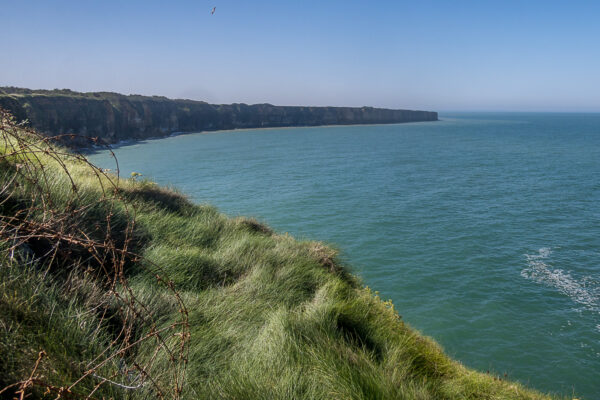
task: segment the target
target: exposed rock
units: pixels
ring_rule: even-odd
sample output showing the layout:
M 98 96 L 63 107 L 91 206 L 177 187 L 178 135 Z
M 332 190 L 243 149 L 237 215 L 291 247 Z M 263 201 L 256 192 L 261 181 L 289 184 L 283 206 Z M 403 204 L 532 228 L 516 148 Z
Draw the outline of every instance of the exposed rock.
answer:
M 215 105 L 200 101 L 176 100 L 155 96 L 124 95 L 107 92 L 79 93 L 68 90 L 34 90 L 6 87 L 0 89 L 0 107 L 7 109 L 19 120 L 27 119 L 32 127 L 48 135 L 73 134 L 100 138 L 109 143 L 115 143 L 121 140 L 138 139 L 167 136 L 173 133 L 246 128 L 304 126 L 358 124 L 379 124 L 437 120 L 437 112 L 372 108 L 280 106 L 265 104 L 248 105 L 244 104 Z M 88 145 L 87 140 L 76 140 L 71 145 Z

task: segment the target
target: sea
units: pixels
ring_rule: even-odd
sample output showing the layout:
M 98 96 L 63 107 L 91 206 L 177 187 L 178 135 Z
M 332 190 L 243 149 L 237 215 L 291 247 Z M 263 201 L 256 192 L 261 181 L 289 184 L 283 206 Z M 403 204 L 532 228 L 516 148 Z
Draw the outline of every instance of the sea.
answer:
M 391 299 L 405 322 L 442 345 L 447 354 L 467 366 L 521 382 L 541 391 L 591 399 L 600 399 L 600 114 L 522 113 L 440 113 L 440 121 L 386 125 L 336 126 L 242 130 L 187 134 L 114 147 L 121 177 L 135 171 L 161 184 L 177 187 L 198 203 L 211 203 L 230 216 L 254 216 L 280 232 L 300 238 L 325 241 L 338 249 L 345 264 L 384 299 Z M 98 166 L 115 170 L 116 164 L 108 151 L 97 151 L 88 158 Z

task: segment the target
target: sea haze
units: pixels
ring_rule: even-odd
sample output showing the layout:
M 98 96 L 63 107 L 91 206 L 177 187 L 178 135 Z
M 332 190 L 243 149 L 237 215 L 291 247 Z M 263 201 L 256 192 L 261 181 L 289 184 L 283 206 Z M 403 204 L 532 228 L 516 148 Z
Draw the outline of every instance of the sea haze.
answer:
M 384 298 L 391 298 L 405 321 L 442 344 L 448 354 L 473 368 L 503 374 L 541 390 L 594 398 L 600 391 L 600 183 L 600 114 L 476 114 L 442 114 L 439 122 L 370 126 L 346 126 L 234 131 L 184 135 L 116 148 L 122 176 L 137 171 L 161 184 L 174 185 L 197 201 L 211 203 L 230 215 L 256 216 L 276 229 L 299 237 L 327 241 L 341 250 L 342 257 L 364 281 Z M 99 166 L 114 169 L 114 163 L 106 151 L 89 156 Z

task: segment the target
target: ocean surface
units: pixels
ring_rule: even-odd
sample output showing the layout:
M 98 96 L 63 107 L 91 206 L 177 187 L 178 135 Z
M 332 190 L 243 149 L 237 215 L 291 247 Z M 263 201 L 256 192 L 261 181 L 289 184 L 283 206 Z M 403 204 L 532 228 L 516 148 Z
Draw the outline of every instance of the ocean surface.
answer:
M 392 300 L 406 322 L 439 342 L 449 355 L 475 369 L 502 374 L 541 390 L 592 399 L 600 398 L 600 114 L 555 114 L 464 113 L 440 115 L 441 121 L 390 125 L 320 127 L 232 131 L 183 135 L 115 148 L 123 177 L 135 171 L 160 183 L 176 186 L 197 202 L 210 203 L 229 215 L 255 216 L 281 232 L 332 243 L 366 284 Z M 106 151 L 89 156 L 98 166 L 115 169 L 114 162 Z

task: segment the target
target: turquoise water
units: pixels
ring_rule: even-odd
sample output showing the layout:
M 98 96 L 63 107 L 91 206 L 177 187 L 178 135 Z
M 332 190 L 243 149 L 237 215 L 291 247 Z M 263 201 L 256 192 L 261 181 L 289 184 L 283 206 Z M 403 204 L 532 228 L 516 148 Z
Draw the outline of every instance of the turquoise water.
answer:
M 544 391 L 600 398 L 600 114 L 442 114 L 440 122 L 371 126 L 320 127 L 239 131 L 184 135 L 120 147 L 115 150 L 123 176 L 135 170 L 163 184 L 174 184 L 197 201 L 211 203 L 230 215 L 254 215 L 280 231 L 286 231 L 298 237 L 318 239 L 334 244 L 367 284 L 394 302 L 406 322 L 440 342 L 448 354 L 473 368 L 503 374 Z M 115 168 L 106 152 L 89 156 L 99 166 Z

